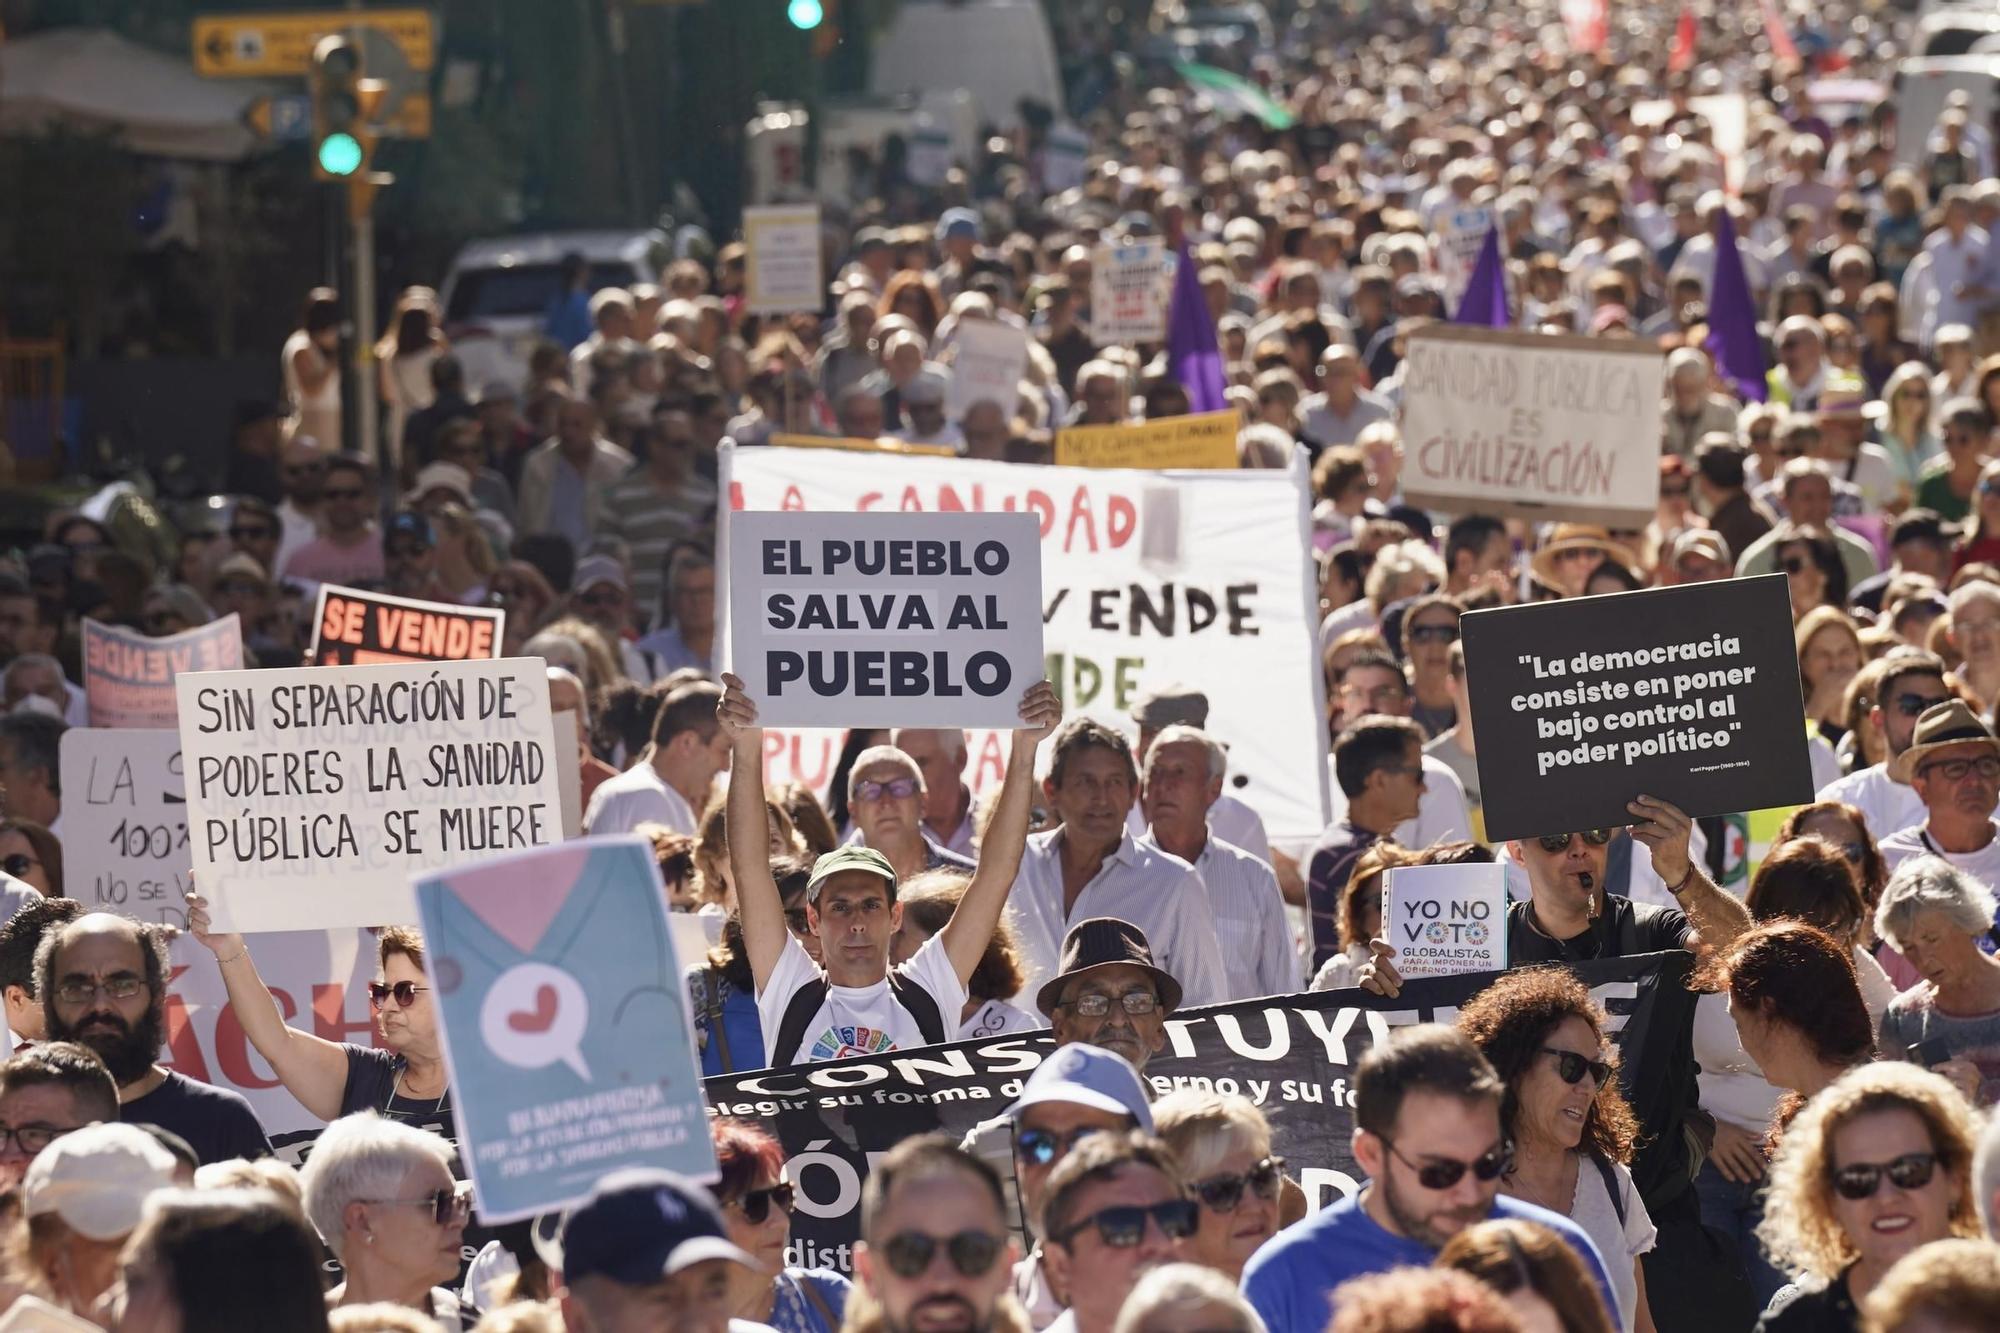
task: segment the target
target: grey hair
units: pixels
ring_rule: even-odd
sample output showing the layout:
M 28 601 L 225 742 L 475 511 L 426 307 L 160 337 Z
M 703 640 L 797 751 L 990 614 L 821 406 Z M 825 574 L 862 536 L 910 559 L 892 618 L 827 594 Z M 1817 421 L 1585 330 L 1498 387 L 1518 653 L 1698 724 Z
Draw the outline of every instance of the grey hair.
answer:
M 576 673 L 563 666 L 548 666 L 545 671 L 549 684 L 566 683 L 576 688 L 580 702 L 581 722 L 587 727 L 590 720 L 590 704 L 588 692 Z
M 30 653 L 16 656 L 4 669 L 0 669 L 0 680 L 9 680 L 16 668 L 27 667 L 45 667 L 56 671 L 66 682 L 67 678 L 60 661 L 50 654 Z
M 1236 1333 L 1267 1333 L 1264 1321 L 1234 1285 L 1216 1271 L 1190 1263 L 1172 1263 L 1154 1269 L 1137 1282 L 1121 1308 L 1113 1333 L 1140 1333 L 1154 1314 L 1177 1307 L 1188 1308 L 1205 1304 L 1227 1309 L 1233 1317 Z
M 853 796 L 859 780 L 858 775 L 865 767 L 880 762 L 890 762 L 906 769 L 918 782 L 920 794 L 925 790 L 921 769 L 908 754 L 892 745 L 876 745 L 863 750 L 856 758 L 849 772 L 848 781 L 849 797 Z
M 1972 1165 L 1973 1184 L 1975 1200 L 1984 1230 L 1992 1237 L 1996 1223 L 1994 1204 L 1996 1193 L 2000 1193 L 2000 1115 L 1987 1118 L 1982 1131 Z
M 441 1137 L 368 1111 L 337 1119 L 320 1134 L 301 1173 L 300 1182 L 306 1216 L 336 1258 L 344 1260 L 344 1211 L 351 1202 L 395 1197 L 411 1169 L 429 1160 L 449 1171 L 453 1147 Z
M 1997 909 L 1995 895 L 1981 883 L 1937 856 L 1923 855 L 1904 862 L 1896 869 L 1883 891 L 1876 913 L 1876 930 L 1899 950 L 1904 950 L 1918 916 L 1926 912 L 1940 913 L 1954 926 L 1969 934 L 1982 935 L 1993 928 Z
M 1200 744 L 1208 756 L 1208 776 L 1212 779 L 1224 777 L 1227 769 L 1227 752 L 1220 742 L 1205 731 L 1188 725 L 1176 723 L 1162 729 L 1155 737 L 1148 751 L 1142 775 L 1149 780 L 1155 757 L 1164 746 L 1180 743 Z
M 544 630 L 532 636 L 522 645 L 521 656 L 539 657 L 547 661 L 560 660 L 563 669 L 582 670 L 587 662 L 587 655 L 582 645 L 569 636 Z
M 1987 602 L 2000 603 L 2000 588 L 1983 580 L 1971 579 L 1952 591 L 1948 598 L 1948 614 L 1953 615 L 1977 602 Z M 1981 472 L 1982 481 L 1988 471 L 2000 472 L 1990 462 Z

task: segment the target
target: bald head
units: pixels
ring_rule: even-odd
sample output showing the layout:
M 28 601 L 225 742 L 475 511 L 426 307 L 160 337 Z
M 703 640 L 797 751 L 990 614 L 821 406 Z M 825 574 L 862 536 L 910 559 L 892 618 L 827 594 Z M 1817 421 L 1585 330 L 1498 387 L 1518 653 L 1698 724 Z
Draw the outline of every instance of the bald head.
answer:
M 935 829 L 951 830 L 962 815 L 962 806 L 969 806 L 969 793 L 964 790 L 963 776 L 970 759 L 964 733 L 958 729 L 900 728 L 891 733 L 892 746 L 913 760 L 925 785 L 924 820 Z

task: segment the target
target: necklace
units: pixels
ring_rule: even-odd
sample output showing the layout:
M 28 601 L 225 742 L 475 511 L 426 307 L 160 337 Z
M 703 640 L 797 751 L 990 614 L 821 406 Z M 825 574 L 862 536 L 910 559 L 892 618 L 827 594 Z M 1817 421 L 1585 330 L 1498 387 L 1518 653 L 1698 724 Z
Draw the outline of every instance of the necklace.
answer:
M 396 1099 L 401 1088 L 406 1068 L 398 1068 L 390 1095 L 383 1109 L 387 1112 Z M 440 1113 L 444 1102 L 449 1095 L 449 1081 L 434 1103 L 431 1113 L 434 1116 Z
M 1552 1202 L 1538 1190 L 1528 1187 L 1519 1169 L 1508 1178 L 1514 1193 L 1547 1210 L 1566 1216 L 1571 1212 L 1570 1204 Z M 1567 1176 L 1572 1154 L 1565 1154 L 1563 1169 L 1558 1175 L 1557 1187 L 1560 1191 L 1562 1182 Z

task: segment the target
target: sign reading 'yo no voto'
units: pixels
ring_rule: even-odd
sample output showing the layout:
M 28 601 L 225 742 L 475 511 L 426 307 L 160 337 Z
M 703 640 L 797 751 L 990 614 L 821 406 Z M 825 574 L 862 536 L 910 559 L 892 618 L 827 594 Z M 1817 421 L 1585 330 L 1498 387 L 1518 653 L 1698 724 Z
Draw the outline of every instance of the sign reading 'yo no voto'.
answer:
M 735 512 L 729 515 L 729 639 L 732 669 L 745 679 L 765 724 L 776 726 L 908 726 L 1013 727 L 1021 693 L 1041 678 L 1040 537 L 1036 518 L 1027 514 L 833 514 L 794 512 Z
M 1403 867 L 1388 870 L 1385 877 L 1383 914 L 1386 932 L 1396 948 L 1396 967 L 1405 978 L 1506 970 L 1507 954 L 1505 865 L 1495 862 Z

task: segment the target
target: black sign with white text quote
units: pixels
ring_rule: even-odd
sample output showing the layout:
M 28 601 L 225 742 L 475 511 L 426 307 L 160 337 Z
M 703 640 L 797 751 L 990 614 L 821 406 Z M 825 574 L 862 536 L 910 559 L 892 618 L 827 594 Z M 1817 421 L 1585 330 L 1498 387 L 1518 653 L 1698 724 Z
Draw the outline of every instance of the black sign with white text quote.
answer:
M 1496 840 L 1628 825 L 1627 802 L 1642 793 L 1667 801 L 1696 817 L 1797 804 L 1814 798 L 1786 578 L 1771 575 L 1471 612 L 1460 623 L 1487 836 Z

